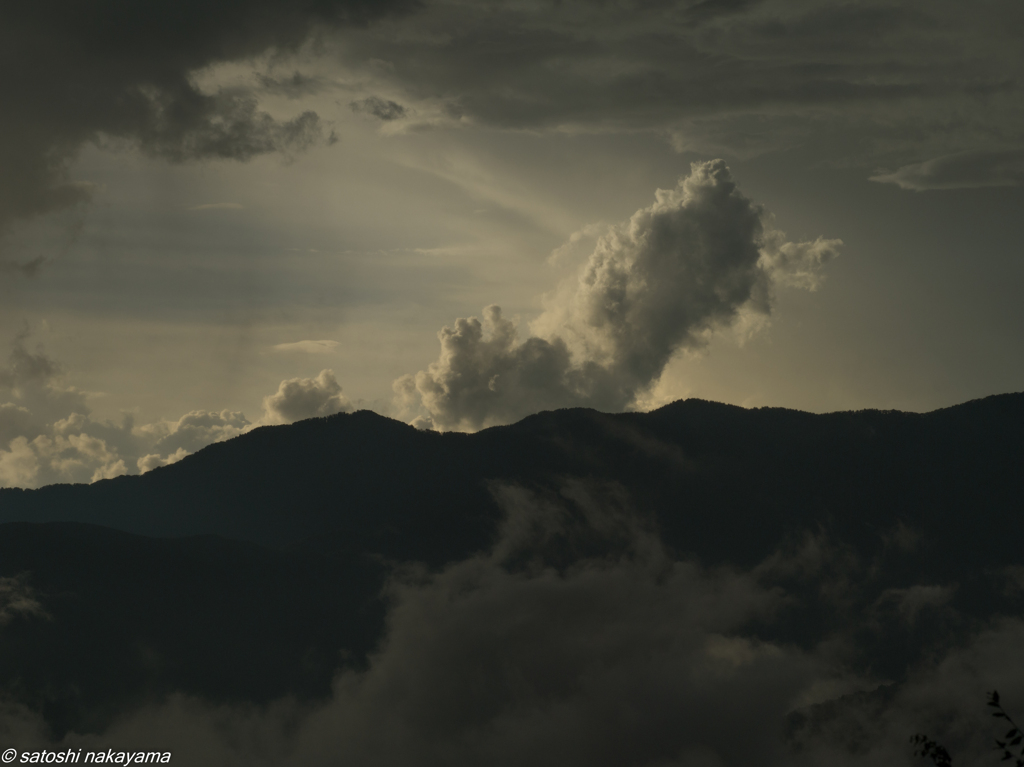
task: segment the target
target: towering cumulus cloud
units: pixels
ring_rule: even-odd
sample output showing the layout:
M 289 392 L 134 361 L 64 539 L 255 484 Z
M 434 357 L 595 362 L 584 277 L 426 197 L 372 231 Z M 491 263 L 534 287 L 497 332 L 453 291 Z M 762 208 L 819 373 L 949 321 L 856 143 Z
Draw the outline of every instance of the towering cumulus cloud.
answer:
M 724 160 L 692 164 L 692 173 L 671 190 L 657 190 L 654 204 L 637 211 L 625 224 L 609 227 L 576 277 L 564 284 L 549 298 L 547 310 L 532 324 L 533 335 L 520 342 L 515 324 L 502 316 L 499 306 L 486 307 L 483 318 L 460 319 L 440 332 L 441 356 L 428 369 L 395 381 L 395 390 L 404 405 L 419 405 L 424 412 L 419 423 L 445 429 L 474 428 L 516 419 L 542 409 L 581 405 L 614 411 L 627 407 L 658 379 L 674 352 L 701 347 L 712 330 L 732 326 L 743 314 L 768 315 L 775 284 L 816 289 L 820 265 L 836 255 L 840 240 L 788 243 L 781 232 L 772 229 L 762 208 L 738 191 Z

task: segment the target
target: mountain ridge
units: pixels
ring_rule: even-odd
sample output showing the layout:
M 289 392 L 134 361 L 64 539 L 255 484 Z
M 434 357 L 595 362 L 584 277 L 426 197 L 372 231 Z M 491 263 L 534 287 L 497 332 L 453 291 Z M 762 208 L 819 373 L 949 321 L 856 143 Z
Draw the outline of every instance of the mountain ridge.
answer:
M 124 712 L 180 693 L 215 702 L 326 701 L 337 673 L 369 667 L 384 645 L 394 586 L 411 572 L 443 580 L 449 568 L 496 561 L 496 546 L 509 539 L 508 520 L 525 512 L 540 536 L 499 566 L 515 573 L 572 573 L 574 568 L 625 567 L 637 542 L 654 540 L 669 559 L 716 573 L 742 573 L 765 589 L 783 589 L 790 606 L 768 621 L 743 626 L 746 636 L 811 653 L 826 636 L 843 635 L 851 642 L 844 663 L 873 678 L 900 680 L 936 647 L 963 640 L 998 616 L 1018 614 L 1024 601 L 1024 554 L 1024 394 L 990 397 L 926 414 L 871 410 L 820 415 L 778 408 L 748 409 L 700 400 L 679 401 L 651 413 L 606 414 L 584 409 L 547 412 L 473 434 L 425 432 L 366 410 L 257 430 L 145 475 L 34 490 L 0 489 L 0 692 L 41 715 L 54 734 L 101 731 Z
M 487 545 L 502 514 L 492 492 L 495 485 L 518 484 L 555 496 L 567 476 L 621 485 L 639 507 L 652 512 L 679 550 L 697 553 L 713 544 L 687 545 L 686 540 L 717 517 L 743 518 L 742 507 L 761 510 L 746 521 L 762 528 L 774 543 L 788 526 L 811 526 L 830 519 L 849 529 L 859 516 L 875 524 L 902 519 L 909 525 L 942 519 L 957 527 L 956 503 L 969 507 L 974 496 L 1001 522 L 1019 523 L 1006 515 L 1021 491 L 1014 475 L 1024 457 L 1024 394 L 1005 393 L 922 414 L 875 410 L 815 414 L 779 408 L 748 409 L 695 399 L 677 401 L 649 413 L 606 414 L 583 408 L 538 413 L 517 423 L 472 433 L 422 431 L 369 411 L 333 415 L 279 427 L 263 427 L 229 441 L 213 444 L 171 466 L 87 485 L 53 485 L 36 490 L 0 489 L 0 521 L 81 521 L 145 535 L 171 536 L 213 534 L 280 547 L 323 536 L 354 536 L 387 556 L 418 559 L 437 565 Z M 767 553 L 756 545 L 739 558 L 748 562 Z

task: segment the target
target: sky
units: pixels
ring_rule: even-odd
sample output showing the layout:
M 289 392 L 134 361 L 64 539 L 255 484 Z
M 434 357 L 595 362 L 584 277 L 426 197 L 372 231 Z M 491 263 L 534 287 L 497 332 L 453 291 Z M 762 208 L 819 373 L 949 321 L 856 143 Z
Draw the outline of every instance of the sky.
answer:
M 869 408 L 926 411 L 1024 387 L 1021 240 L 1024 208 L 1020 37 L 1024 8 L 1015 2 L 813 2 L 768 0 L 489 2 L 335 0 L 107 3 L 97 7 L 51 0 L 0 8 L 0 344 L 0 487 L 88 481 L 151 469 L 257 426 L 365 407 L 424 428 L 475 430 L 560 406 L 643 411 L 684 397 L 821 412 Z

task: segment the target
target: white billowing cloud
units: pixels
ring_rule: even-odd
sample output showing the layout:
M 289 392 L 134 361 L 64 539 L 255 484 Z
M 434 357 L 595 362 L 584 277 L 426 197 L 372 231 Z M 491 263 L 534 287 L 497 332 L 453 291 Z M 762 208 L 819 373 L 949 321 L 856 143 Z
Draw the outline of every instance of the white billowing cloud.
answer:
M 32 351 L 26 347 L 27 332 L 16 336 L 6 367 L 0 368 L 0 486 L 33 486 L 58 482 L 90 482 L 124 473 L 125 464 L 118 454 L 131 441 L 131 419 L 120 426 L 95 423 L 89 419 L 85 393 L 65 384 L 60 367 L 39 349 Z
M 636 212 L 626 224 L 608 227 L 575 279 L 564 282 L 548 300 L 545 312 L 531 325 L 532 335 L 520 342 L 516 324 L 502 316 L 499 306 L 485 308 L 483 320 L 463 318 L 440 332 L 441 356 L 428 369 L 394 382 L 398 401 L 406 409 L 422 408 L 421 422 L 443 429 L 472 429 L 513 420 L 543 409 L 578 405 L 622 411 L 657 380 L 676 351 L 701 347 L 714 330 L 730 327 L 742 318 L 770 313 L 773 288 L 777 285 L 817 289 L 822 265 L 835 256 L 841 241 L 821 239 L 804 243 L 786 242 L 783 234 L 767 226 L 764 210 L 739 192 L 723 160 L 692 164 L 692 172 L 673 190 L 657 190 L 655 203 Z
M 917 191 L 993 187 L 1017 186 L 1024 182 L 1024 150 L 975 150 L 940 157 L 916 164 L 905 165 L 894 172 L 874 175 L 869 179 L 877 182 L 895 184 L 903 189 Z
M 22 436 L 14 438 L 9 442 L 7 450 L 0 450 L 0 486 L 7 487 L 25 487 L 33 484 L 39 472 L 40 462 L 38 457 L 32 448 L 27 438 Z
M 88 483 L 129 473 L 141 473 L 177 462 L 208 445 L 236 437 L 254 426 L 240 411 L 192 411 L 175 420 L 166 419 L 139 425 L 127 414 L 120 425 L 92 420 L 85 393 L 65 384 L 61 368 L 40 349 L 29 351 L 24 333 L 16 338 L 6 366 L 0 368 L 0 487 L 35 487 L 57 483 Z M 316 415 L 327 415 L 353 409 L 330 370 L 324 370 L 316 378 L 283 380 L 276 393 L 265 398 L 266 413 L 260 424 L 286 423 Z
M 184 415 L 176 421 L 160 421 L 138 427 L 137 431 L 153 440 L 153 446 L 159 454 L 176 454 L 181 450 L 191 453 L 209 444 L 226 440 L 241 434 L 250 423 L 242 412 L 223 410 L 219 412 L 201 411 L 193 411 Z
M 596 389 L 605 381 L 609 389 L 615 385 L 605 370 L 592 363 L 584 369 L 574 368 L 568 347 L 562 339 L 547 340 L 535 337 L 519 343 L 515 323 L 503 317 L 498 306 L 485 308 L 483 321 L 473 318 L 457 320 L 454 327 L 444 327 L 440 333 L 441 355 L 427 370 L 400 378 L 394 384 L 398 402 L 404 407 L 422 406 L 429 416 L 416 421 L 416 425 L 443 428 L 477 427 L 494 422 L 508 422 L 531 412 L 556 408 L 587 399 L 588 389 Z M 612 408 L 620 398 L 610 393 L 596 404 Z
M 813 241 L 805 242 L 786 242 L 784 233 L 777 230 L 765 231 L 763 246 L 761 250 L 760 265 L 772 278 L 777 285 L 803 289 L 813 292 L 820 287 L 824 279 L 822 268 L 826 263 L 835 258 L 842 243 L 838 240 L 819 237 Z
M 284 352 L 301 352 L 311 354 L 325 354 L 334 352 L 340 345 L 338 342 L 331 340 L 304 340 L 295 342 L 277 344 L 272 347 L 273 351 Z
M 184 448 L 179 448 L 177 451 L 169 455 L 162 457 L 157 453 L 149 454 L 138 459 L 136 463 L 140 475 L 155 468 L 172 464 L 178 462 L 189 454 Z
M 312 417 L 325 416 L 353 410 L 352 405 L 342 392 L 342 388 L 337 381 L 332 370 L 324 369 L 314 378 L 295 378 L 282 381 L 276 393 L 265 397 L 263 403 L 265 413 L 261 423 L 266 424 L 284 424 Z
M 0 466 L 11 467 L 11 472 L 0 472 L 0 476 L 8 485 L 29 486 L 59 482 L 93 482 L 118 476 L 127 472 L 124 460 L 119 456 L 116 448 L 108 444 L 106 440 L 83 433 L 69 435 L 53 434 L 41 434 L 30 441 L 24 437 L 18 437 L 11 441 L 6 452 L 0 451 Z

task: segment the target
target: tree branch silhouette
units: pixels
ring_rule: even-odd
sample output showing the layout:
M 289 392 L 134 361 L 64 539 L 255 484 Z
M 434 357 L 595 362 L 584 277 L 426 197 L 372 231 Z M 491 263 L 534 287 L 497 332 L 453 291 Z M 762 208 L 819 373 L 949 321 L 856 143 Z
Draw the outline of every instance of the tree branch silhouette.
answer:
M 951 767 L 952 763 L 951 756 L 947 749 L 923 734 L 916 734 L 910 740 L 916 747 L 913 755 L 932 759 L 933 763 L 938 767 Z
M 1011 725 L 1011 729 L 1004 735 L 1004 740 L 996 739 L 996 749 L 1003 751 L 1002 762 L 1016 758 L 1016 767 L 1024 767 L 1024 748 L 1021 744 L 1024 739 L 1024 733 L 1006 712 L 1001 705 L 998 691 L 992 691 L 989 695 L 988 706 L 994 707 L 996 711 L 992 713 L 992 717 L 1005 719 Z M 1019 753 L 1015 753 L 1019 747 Z
M 1015 767 L 1024 767 L 1024 732 L 1006 712 L 1001 703 L 998 691 L 989 692 L 987 705 L 997 710 L 991 713 L 993 717 L 1005 719 L 1012 727 L 1002 739 L 995 738 L 996 750 L 1002 752 L 1001 762 L 1015 759 Z M 952 759 L 947 749 L 935 741 L 922 734 L 916 734 L 910 740 L 916 747 L 913 755 L 925 758 L 930 758 L 937 767 L 951 767 Z M 1013 753 L 1019 748 L 1019 753 Z

